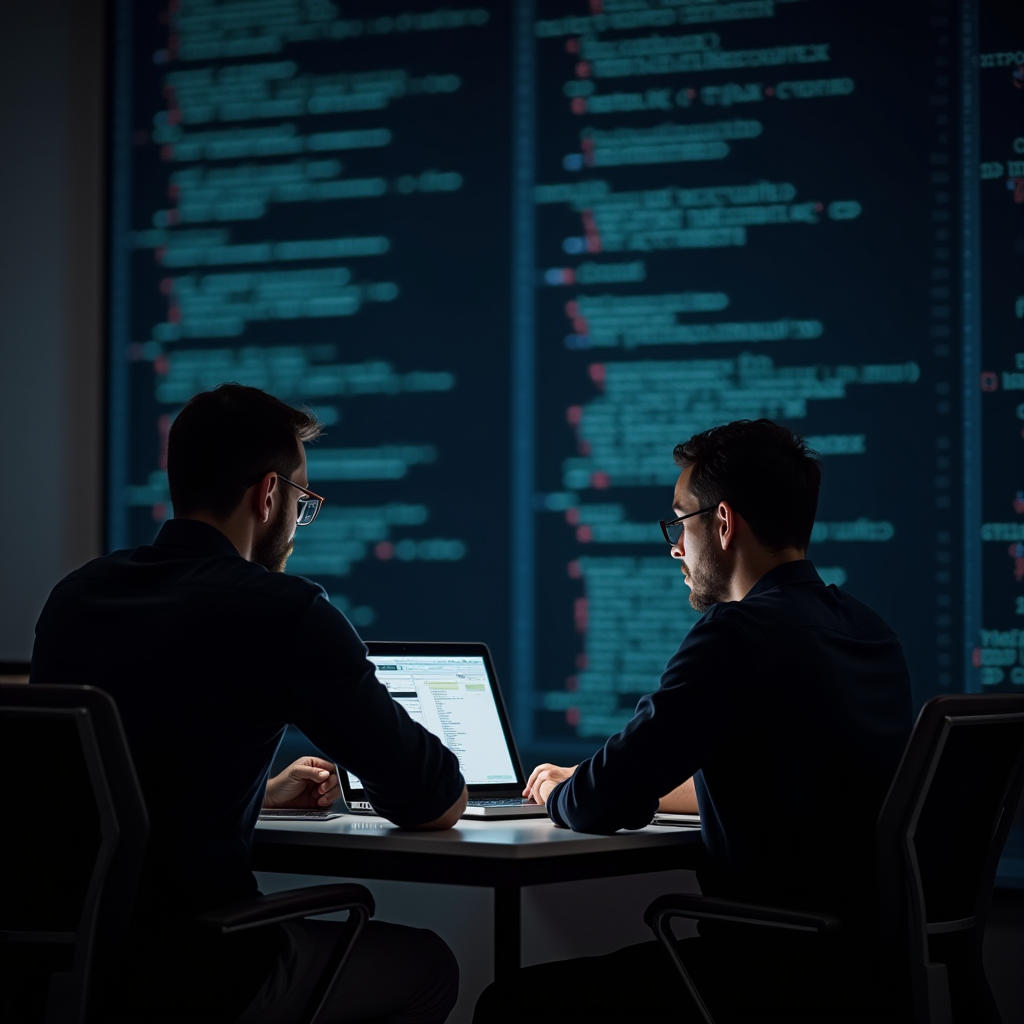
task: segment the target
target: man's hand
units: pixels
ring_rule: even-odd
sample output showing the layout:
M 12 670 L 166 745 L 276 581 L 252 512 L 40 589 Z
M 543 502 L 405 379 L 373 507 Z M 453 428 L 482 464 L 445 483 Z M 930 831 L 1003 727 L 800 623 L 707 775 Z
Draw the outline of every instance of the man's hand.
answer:
M 267 808 L 326 808 L 342 795 L 336 766 L 332 763 L 316 757 L 308 756 L 297 760 L 278 775 L 268 780 L 263 806 Z
M 577 766 L 561 767 L 546 763 L 534 768 L 523 792 L 523 797 L 539 804 L 546 804 L 547 798 L 556 785 L 568 778 L 575 772 Z

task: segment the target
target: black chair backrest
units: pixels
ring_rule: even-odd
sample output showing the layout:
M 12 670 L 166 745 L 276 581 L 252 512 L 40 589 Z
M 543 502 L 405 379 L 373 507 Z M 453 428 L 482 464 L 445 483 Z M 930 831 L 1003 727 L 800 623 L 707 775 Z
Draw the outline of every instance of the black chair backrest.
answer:
M 104 994 L 90 989 L 97 964 L 116 964 L 128 935 L 148 833 L 146 809 L 115 704 L 105 692 L 89 686 L 2 684 L 0 688 L 0 775 L 5 781 L 5 836 L 0 891 L 0 932 L 4 977 L 0 997 L 0 1010 L 7 1019 L 84 1020 Z
M 923 978 L 930 960 L 928 937 L 962 935 L 980 966 L 981 941 L 999 859 L 1024 783 L 1024 694 L 947 695 L 932 699 L 922 708 L 878 820 L 876 832 L 876 861 L 882 938 L 893 961 L 903 963 Z

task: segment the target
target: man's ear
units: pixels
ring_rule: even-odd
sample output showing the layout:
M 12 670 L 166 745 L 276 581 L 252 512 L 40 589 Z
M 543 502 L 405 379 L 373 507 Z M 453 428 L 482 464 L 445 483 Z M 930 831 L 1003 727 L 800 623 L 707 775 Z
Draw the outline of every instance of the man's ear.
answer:
M 714 522 L 716 530 L 716 539 L 723 551 L 727 550 L 736 539 L 737 514 L 728 503 L 723 501 L 718 504 L 718 518 Z
M 253 497 L 253 510 L 260 522 L 268 523 L 277 494 L 277 485 L 278 481 L 277 474 L 269 471 L 254 488 Z

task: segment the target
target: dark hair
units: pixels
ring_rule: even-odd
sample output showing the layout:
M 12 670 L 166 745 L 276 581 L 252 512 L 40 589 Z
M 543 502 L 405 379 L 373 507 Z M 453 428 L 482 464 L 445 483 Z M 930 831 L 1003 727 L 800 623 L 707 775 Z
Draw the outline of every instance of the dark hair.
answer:
M 310 412 L 294 409 L 260 389 L 227 382 L 210 391 L 195 394 L 175 418 L 169 430 L 167 452 L 168 485 L 176 516 L 205 512 L 224 520 L 238 508 L 248 487 L 270 470 L 289 477 L 301 465 L 295 441 L 310 442 L 322 433 L 322 425 Z
M 767 419 L 740 420 L 705 431 L 676 446 L 672 455 L 680 468 L 694 467 L 688 484 L 700 507 L 725 501 L 747 521 L 755 538 L 773 554 L 788 547 L 804 550 L 808 547 L 815 517 L 822 469 L 816 452 L 809 449 L 802 437 L 783 426 Z

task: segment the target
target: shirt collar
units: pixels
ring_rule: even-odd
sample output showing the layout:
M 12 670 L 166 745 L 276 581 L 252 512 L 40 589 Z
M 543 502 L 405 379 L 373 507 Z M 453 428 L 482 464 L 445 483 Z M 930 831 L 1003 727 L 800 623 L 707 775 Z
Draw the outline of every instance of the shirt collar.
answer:
M 219 530 L 204 522 L 188 519 L 170 519 L 162 525 L 153 544 L 157 546 L 168 546 L 198 549 L 212 554 L 241 556 L 231 541 Z
M 807 559 L 803 559 L 781 564 L 777 566 L 764 575 L 748 592 L 744 599 L 755 596 L 777 586 L 807 584 L 812 583 L 823 584 L 811 560 Z

